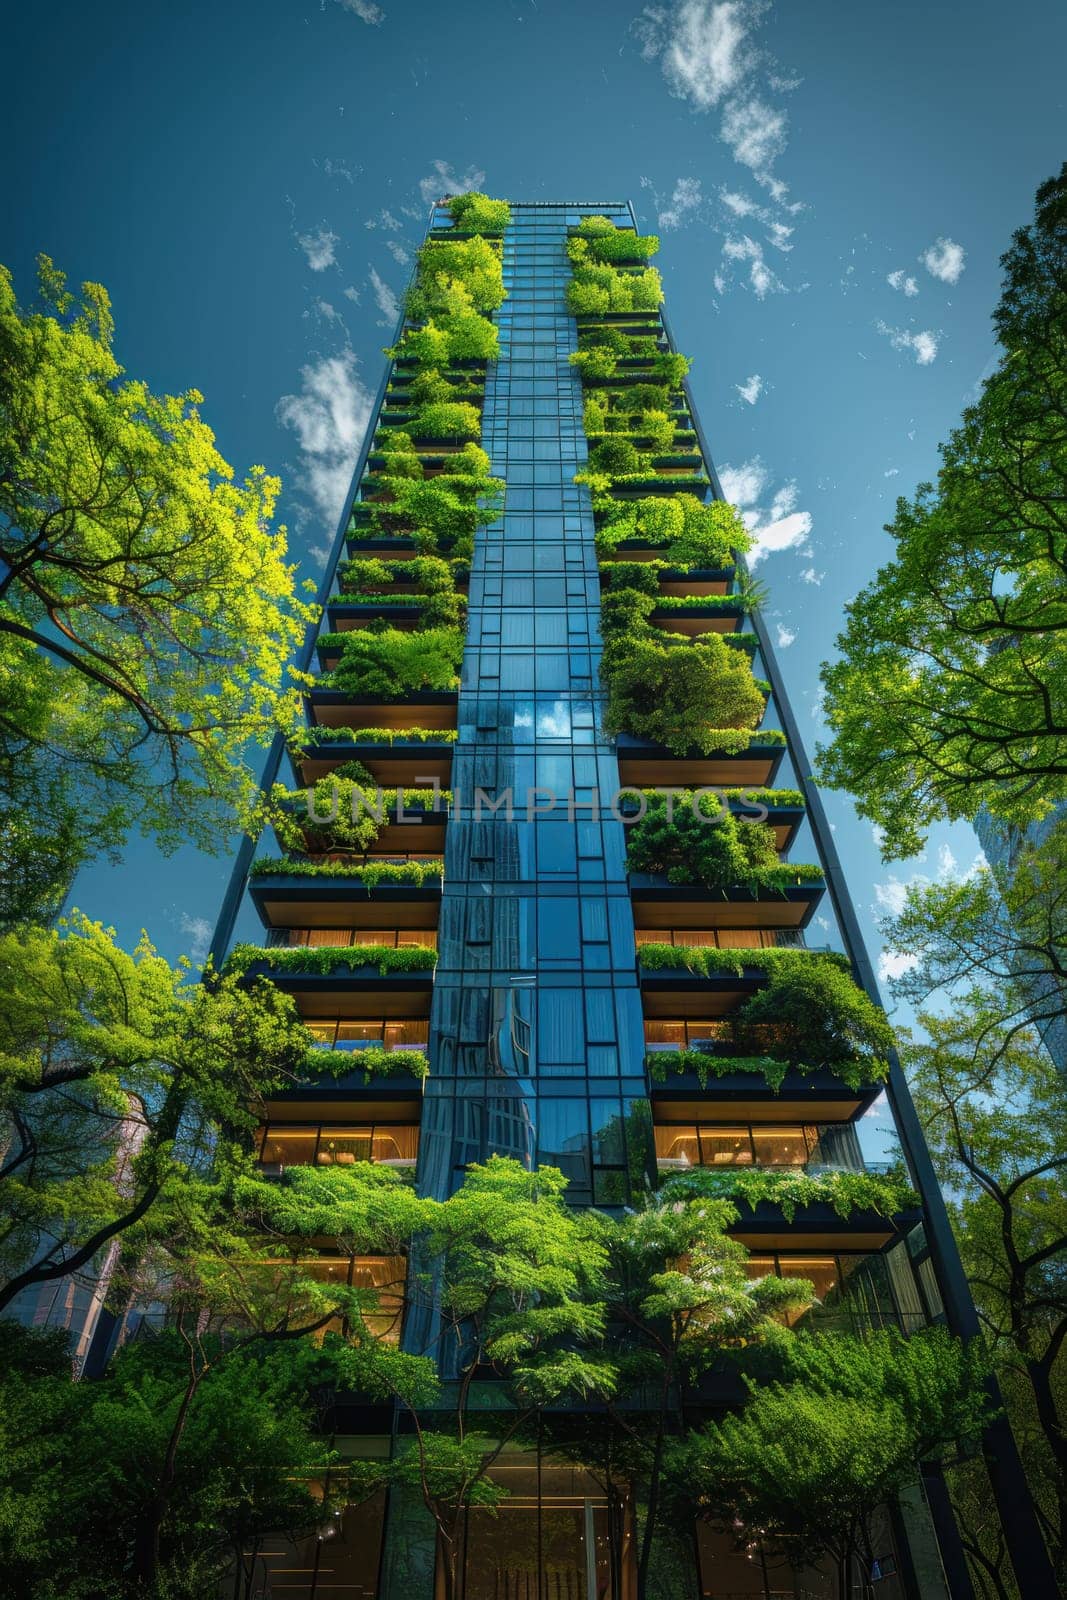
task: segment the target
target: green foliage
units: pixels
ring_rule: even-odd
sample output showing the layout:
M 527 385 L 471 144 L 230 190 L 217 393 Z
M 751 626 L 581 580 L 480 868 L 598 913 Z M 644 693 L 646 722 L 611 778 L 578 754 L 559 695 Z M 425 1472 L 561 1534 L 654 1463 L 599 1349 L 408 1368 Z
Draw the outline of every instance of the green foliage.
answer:
M 612 475 L 633 473 L 639 471 L 640 461 L 637 450 L 630 440 L 616 436 L 606 436 L 589 451 L 589 466 L 592 471 Z
M 658 271 L 650 266 L 641 270 L 621 271 L 607 264 L 601 265 L 586 261 L 575 265 L 573 275 L 567 290 L 568 310 L 574 315 L 600 314 L 612 312 L 655 311 L 662 300 L 662 283 Z
M 798 869 L 779 862 L 773 829 L 763 823 L 741 820 L 728 811 L 713 818 L 695 815 L 691 809 L 679 810 L 669 822 L 665 807 L 650 812 L 630 827 L 627 834 L 627 866 L 629 871 L 666 873 L 669 883 L 695 883 L 707 888 L 729 889 L 740 886 L 752 889 L 777 888 L 798 880 Z
M 33 310 L 18 305 L 9 272 L 0 268 L 0 459 L 0 688 L 5 710 L 0 742 L 0 842 L 12 849 L 12 882 L 26 884 L 28 914 L 35 914 L 35 894 L 52 900 L 70 865 L 122 844 L 133 825 L 167 851 L 191 842 L 211 853 L 225 847 L 235 809 L 244 817 L 257 789 L 249 748 L 298 725 L 301 699 L 287 665 L 316 611 L 299 600 L 283 529 L 270 526 L 280 483 L 256 467 L 238 484 L 199 413 L 200 394 L 154 395 L 143 382 L 127 377 L 115 359 L 110 301 L 101 285 L 85 284 L 77 301 L 47 257 L 39 258 L 39 302 Z M 54 855 L 51 879 L 35 889 L 26 875 L 26 793 L 34 789 L 62 814 L 67 843 Z
M 289 875 L 316 877 L 346 878 L 368 889 L 383 885 L 422 885 L 440 880 L 444 869 L 443 860 L 392 862 L 369 861 L 358 863 L 334 860 L 318 862 L 286 857 L 260 857 L 255 860 L 250 869 L 250 876 Z
M 894 1032 L 882 1009 L 852 980 L 847 961 L 812 952 L 781 950 L 770 968 L 768 984 L 747 1000 L 731 1021 L 733 1039 L 743 1053 L 759 1050 L 789 1061 L 833 1067 L 840 1062 L 860 1062 L 883 1071 L 894 1044 Z
M 390 727 L 363 727 L 357 728 L 316 726 L 303 731 L 298 741 L 292 741 L 292 748 L 297 751 L 335 742 L 370 743 L 390 745 L 412 743 L 455 743 L 458 737 L 458 730 L 446 728 L 426 728 L 415 726 L 402 728 Z
M 75 913 L 57 931 L 27 930 L 0 938 L 0 1113 L 9 1132 L 0 1187 L 0 1309 L 22 1288 L 59 1279 L 94 1260 L 107 1243 L 135 1225 L 150 1232 L 156 1217 L 210 1144 L 212 1128 L 248 1129 L 256 1122 L 253 1107 L 262 1096 L 292 1080 L 306 1054 L 306 1035 L 291 1001 L 268 983 L 244 991 L 229 979 L 205 988 L 191 981 L 185 964 L 171 968 L 144 938 L 131 956 L 118 949 L 110 932 Z
M 1067 480 L 1067 166 L 1038 190 L 1035 222 L 1019 231 L 1003 260 L 1004 286 L 996 320 L 1002 362 L 942 449 L 937 485 L 921 485 L 913 501 L 901 499 L 889 530 L 896 542 L 895 558 L 851 604 L 837 662 L 824 667 L 825 714 L 835 737 L 819 758 L 824 781 L 857 795 L 861 813 L 881 825 L 887 857 L 917 853 L 932 822 L 942 818 L 973 818 L 983 805 L 996 817 L 1024 826 L 1067 797 L 1067 739 L 1062 711 L 1067 695 L 1067 534 L 1050 488 Z
M 511 223 L 511 212 L 507 200 L 492 199 L 477 190 L 449 197 L 448 206 L 455 227 L 466 231 L 488 234 L 499 234 Z
M 481 415 L 478 407 L 468 402 L 454 402 L 439 401 L 421 406 L 410 423 L 415 438 L 419 439 L 438 438 L 476 440 L 481 431 Z
M 604 230 L 596 233 L 580 225 L 577 233 L 568 240 L 568 256 L 576 267 L 588 262 L 608 263 L 647 260 L 658 252 L 660 242 L 657 236 L 641 236 L 630 230 L 611 227 L 611 231 Z
M 695 749 L 705 754 L 715 751 L 738 753 L 748 747 L 750 733 L 761 721 L 766 705 L 745 655 L 726 646 L 717 634 L 704 635 L 683 648 L 667 649 L 653 639 L 623 633 L 606 642 L 600 670 L 608 692 L 605 727 L 609 733 L 626 732 L 664 745 L 678 755 Z
M 748 968 L 764 968 L 771 977 L 779 967 L 788 972 L 793 963 L 815 970 L 825 966 L 847 977 L 851 965 L 846 958 L 836 953 L 810 950 L 802 951 L 785 947 L 725 949 L 711 947 L 675 946 L 650 943 L 639 947 L 637 955 L 639 965 L 649 970 L 667 970 L 683 967 L 701 976 L 731 975 L 740 977 Z
M 669 497 L 652 497 L 612 505 L 607 520 L 596 530 L 597 555 L 602 559 L 610 557 L 623 540 L 636 540 L 662 548 L 662 560 L 672 567 L 722 569 L 734 566 L 736 552 L 745 553 L 751 546 L 751 536 L 734 508 L 722 500 L 705 504 L 692 495 L 676 494 Z
M 661 1187 L 660 1196 L 666 1206 L 679 1200 L 724 1199 L 740 1203 L 753 1210 L 761 1203 L 770 1203 L 781 1210 L 786 1222 L 792 1223 L 797 1209 L 820 1204 L 829 1205 L 838 1217 L 846 1221 L 854 1211 L 872 1212 L 890 1219 L 919 1204 L 916 1193 L 901 1179 L 867 1172 L 839 1171 L 812 1173 L 781 1172 L 768 1169 L 744 1169 L 718 1170 L 708 1167 L 695 1167 L 669 1176 Z
M 986 1338 L 1045 1529 L 1052 1563 L 1062 1572 L 1067 1558 L 1067 1473 L 1063 1460 L 1063 1419 L 1067 1409 L 1067 1303 L 1061 1266 L 1067 1257 L 1067 1161 L 1063 1137 L 1067 1104 L 1062 1078 L 1040 1045 L 1036 1029 L 1004 1014 L 1008 1007 L 998 984 L 987 979 L 939 997 L 937 1011 L 919 1010 L 920 1037 L 904 1037 L 903 1062 L 939 1179 L 945 1189 L 949 1212 Z
M 280 843 L 287 849 L 300 851 L 346 849 L 361 853 L 370 848 L 380 835 L 385 825 L 385 804 L 370 775 L 360 763 L 344 763 L 356 769 L 354 776 L 346 776 L 343 767 L 320 779 L 308 790 L 291 790 L 276 784 L 262 806 L 262 824 L 273 826 Z
M 908 1338 L 881 1332 L 862 1339 L 843 1335 L 798 1337 L 780 1347 L 785 1380 L 756 1386 L 744 1408 L 704 1427 L 672 1451 L 672 1476 L 700 1513 L 737 1539 L 784 1549 L 796 1565 L 829 1554 L 838 1564 L 840 1593 L 852 1590 L 852 1562 L 861 1549 L 870 1549 L 867 1522 L 874 1507 L 891 1500 L 915 1478 L 916 1460 L 954 1455 L 959 1441 L 974 1443 L 990 1416 L 981 1353 L 938 1328 Z
M 411 1076 L 421 1080 L 429 1076 L 429 1061 L 425 1052 L 417 1049 L 389 1049 L 378 1046 L 365 1046 L 354 1052 L 311 1048 L 308 1059 L 317 1077 L 330 1073 L 342 1077 L 355 1069 L 362 1071 L 366 1083 L 378 1077 L 399 1076 Z
M 326 975 L 341 968 L 355 970 L 366 967 L 376 967 L 382 977 L 392 974 L 432 969 L 437 963 L 437 949 L 414 945 L 397 947 L 375 946 L 263 947 L 242 943 L 234 946 L 225 965 L 226 975 L 239 977 L 255 964 L 265 965 L 275 972 L 304 973 Z
M 408 293 L 406 307 L 408 316 L 414 320 L 454 315 L 458 309 L 462 315 L 470 308 L 480 313 L 490 313 L 503 302 L 505 295 L 499 250 L 479 236 L 464 241 L 431 235 L 420 248 L 415 283 Z
M 788 1072 L 804 1075 L 828 1069 L 768 1056 L 734 1056 L 695 1050 L 651 1051 L 645 1058 L 646 1068 L 654 1081 L 665 1081 L 670 1073 L 695 1074 L 702 1089 L 706 1087 L 709 1079 L 727 1076 L 737 1073 L 759 1074 L 777 1094 Z M 832 1067 L 833 1074 L 855 1091 L 885 1078 L 887 1063 L 838 1061 Z
M 464 636 L 459 627 L 439 627 L 410 632 L 386 627 L 376 631 L 361 629 L 345 632 L 342 656 L 333 671 L 320 676 L 319 686 L 343 691 L 355 698 L 400 698 L 420 690 L 435 692 L 452 690 L 458 686 Z
M 370 557 L 355 558 L 345 563 L 338 577 L 342 593 L 353 594 L 389 593 L 395 583 L 413 584 L 418 595 L 449 593 L 454 589 L 455 579 L 453 564 L 438 556 L 419 556 L 395 560 Z M 403 603 L 414 597 L 405 595 Z

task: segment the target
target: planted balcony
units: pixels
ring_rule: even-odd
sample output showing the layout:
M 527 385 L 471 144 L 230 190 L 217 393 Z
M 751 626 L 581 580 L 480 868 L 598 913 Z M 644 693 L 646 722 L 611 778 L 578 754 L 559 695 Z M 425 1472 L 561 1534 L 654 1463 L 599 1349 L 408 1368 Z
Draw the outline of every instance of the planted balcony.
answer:
M 305 782 L 311 785 L 358 758 L 381 787 L 411 787 L 415 779 L 447 786 L 451 772 L 453 748 L 458 736 L 455 726 L 456 698 L 449 696 L 446 704 L 410 706 L 395 705 L 376 709 L 387 711 L 395 720 L 394 726 L 317 726 L 306 731 L 292 751 L 293 764 Z M 431 727 L 420 724 L 413 715 L 417 711 L 434 718 L 448 718 L 452 725 Z M 403 715 L 413 713 L 411 725 L 404 723 Z
M 832 1248 L 846 1237 L 851 1249 L 878 1249 L 919 1219 L 919 1198 L 902 1176 L 849 1171 L 784 1172 L 762 1169 L 696 1167 L 668 1175 L 659 1192 L 666 1199 L 706 1198 L 729 1200 L 739 1213 L 733 1231 L 754 1249 L 784 1245 L 812 1249 Z
M 724 809 L 717 794 L 700 795 L 697 805 L 681 807 L 659 795 L 627 832 L 627 859 L 636 924 L 643 934 L 661 928 L 712 928 L 717 927 L 800 928 L 806 926 L 825 888 L 822 870 L 818 865 L 783 862 L 779 859 L 775 831 L 764 821 L 740 819 L 734 810 Z

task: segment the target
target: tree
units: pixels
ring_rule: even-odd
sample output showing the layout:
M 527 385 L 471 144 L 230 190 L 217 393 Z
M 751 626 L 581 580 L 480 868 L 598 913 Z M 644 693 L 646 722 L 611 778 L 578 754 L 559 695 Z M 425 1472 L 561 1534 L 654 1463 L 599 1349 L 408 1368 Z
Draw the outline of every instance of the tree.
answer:
M 783 1547 L 797 1566 L 830 1555 L 836 1567 L 838 1600 L 851 1596 L 857 1556 L 871 1569 L 870 1517 L 874 1508 L 894 1498 L 916 1478 L 918 1461 L 956 1451 L 959 1442 L 972 1447 L 989 1415 L 981 1352 L 954 1339 L 938 1328 L 907 1338 L 884 1332 L 863 1339 L 840 1335 L 800 1335 L 780 1347 L 781 1375 L 773 1384 L 750 1382 L 750 1396 L 742 1409 L 713 1422 L 673 1449 L 672 1476 L 701 1514 L 745 1545 Z
M 752 1280 L 746 1270 L 747 1250 L 725 1232 L 739 1217 L 735 1206 L 721 1199 L 659 1196 L 640 1211 L 632 1212 L 604 1228 L 603 1241 L 608 1253 L 607 1300 L 612 1327 L 617 1331 L 617 1347 L 611 1349 L 620 1371 L 614 1396 L 608 1393 L 608 1409 L 644 1495 L 645 1508 L 637 1561 L 637 1600 L 644 1600 L 661 1516 L 669 1437 L 678 1415 L 678 1391 L 700 1378 L 727 1354 L 741 1350 L 747 1343 L 782 1339 L 781 1313 L 802 1310 L 813 1300 L 812 1286 L 808 1281 L 768 1276 Z M 642 1403 L 632 1410 L 617 1402 L 639 1391 Z
M 144 938 L 132 956 L 117 947 L 110 932 L 75 913 L 69 926 L 55 930 L 30 929 L 0 937 L 0 1296 L 0 1311 L 24 1288 L 60 1279 L 91 1264 L 109 1242 L 150 1218 L 153 1209 L 206 1163 L 219 1132 L 254 1128 L 259 1103 L 270 1090 L 309 1076 L 308 1036 L 290 999 L 266 982 L 244 989 L 234 977 L 196 984 L 183 963 L 172 969 Z
M 913 502 L 901 499 L 889 531 L 896 540 L 896 556 L 849 607 L 847 628 L 837 641 L 842 659 L 823 668 L 826 716 L 835 736 L 818 760 L 823 781 L 857 795 L 860 811 L 883 827 L 886 856 L 915 854 L 932 822 L 940 818 L 973 818 L 984 805 L 994 817 L 1025 826 L 1067 796 L 1067 327 L 1067 166 L 1038 190 L 1034 223 L 1019 230 L 1002 261 L 1005 283 L 994 321 L 1002 352 L 1000 364 L 943 448 L 937 485 L 921 485 Z
M 10 274 L 0 268 L 0 753 L 0 817 L 18 859 L 27 826 L 45 838 L 53 807 L 67 824 L 75 817 L 81 856 L 116 846 L 136 827 L 168 850 L 188 841 L 217 851 L 256 790 L 245 747 L 297 726 L 301 701 L 286 665 L 315 611 L 297 599 L 283 531 L 269 526 L 280 485 L 257 467 L 238 485 L 198 412 L 201 395 L 159 396 L 124 374 L 112 351 L 113 325 L 106 291 L 86 284 L 77 302 L 48 257 L 39 258 L 39 308 L 26 310 L 16 302 Z M 38 807 L 28 812 L 25 795 L 39 786 Z
M 963 877 L 943 878 L 929 885 L 911 885 L 901 912 L 885 924 L 884 933 L 894 952 L 907 960 L 894 985 L 895 993 L 921 1006 L 939 991 L 972 990 L 982 996 L 971 1014 L 976 1024 L 979 1014 L 1007 1046 L 1035 1027 L 1042 1036 L 1066 1026 L 1067 1014 L 1067 821 L 1057 821 L 1038 838 L 1023 835 L 1015 839 L 1009 870 L 999 873 L 984 864 Z M 983 1034 L 975 1032 L 975 1048 L 983 1047 Z
M 322 1523 L 336 1504 L 373 1493 L 380 1471 L 347 1473 L 323 1438 L 324 1404 L 348 1378 L 349 1351 L 334 1335 L 317 1347 L 304 1336 L 221 1339 L 218 1332 L 178 1313 L 175 1326 L 121 1349 L 102 1381 L 73 1383 L 63 1333 L 34 1333 L 0 1322 L 5 1359 L 0 1385 L 2 1450 L 0 1454 L 0 1550 L 4 1563 L 4 1593 L 46 1600 L 129 1596 L 194 1600 L 211 1591 L 267 1533 L 300 1532 Z M 146 1547 L 145 1529 L 156 1530 Z
M 959 994 L 946 1011 L 918 1013 L 927 1040 L 906 1040 L 902 1055 L 931 1154 L 949 1197 L 949 1208 L 964 1265 L 1024 1459 L 1042 1527 L 1062 1580 L 1067 1573 L 1067 1368 L 1067 1293 L 1062 1266 L 1067 1258 L 1067 1199 L 1063 1179 L 1067 1166 L 1062 1137 L 1065 1105 L 1062 1083 L 1034 1033 L 999 1019 L 1004 1007 L 982 990 Z

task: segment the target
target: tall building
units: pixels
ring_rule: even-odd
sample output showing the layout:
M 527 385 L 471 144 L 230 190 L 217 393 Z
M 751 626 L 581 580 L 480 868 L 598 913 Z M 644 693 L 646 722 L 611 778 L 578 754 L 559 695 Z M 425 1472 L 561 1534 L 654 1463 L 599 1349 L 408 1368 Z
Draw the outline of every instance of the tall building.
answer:
M 885 1084 L 823 1069 L 768 1079 L 740 1063 L 716 1076 L 730 1017 L 764 988 L 784 947 L 806 962 L 836 964 L 874 985 L 793 719 L 760 620 L 746 613 L 744 574 L 725 545 L 717 482 L 629 205 L 518 203 L 497 235 L 507 299 L 490 313 L 500 344 L 490 363 L 440 347 L 403 345 L 385 377 L 329 572 L 326 613 L 313 657 L 325 676 L 307 695 L 308 743 L 291 758 L 298 788 L 335 773 L 405 791 L 359 839 L 371 882 L 344 868 L 336 828 L 304 822 L 298 850 L 253 864 L 247 890 L 266 930 L 262 948 L 241 958 L 290 992 L 321 1046 L 354 1052 L 352 1072 L 271 1102 L 258 1153 L 266 1170 L 369 1159 L 414 1166 L 421 1192 L 446 1198 L 469 1164 L 494 1152 L 563 1169 L 574 1205 L 623 1208 L 666 1175 L 698 1168 L 820 1173 L 876 1170 L 896 1139 L 923 1203 L 838 1217 L 828 1205 L 743 1207 L 736 1234 L 751 1252 L 751 1272 L 811 1279 L 819 1296 L 812 1325 L 851 1329 L 962 1325 L 966 1298 L 939 1199 L 898 1069 Z M 629 1600 L 633 1541 L 593 1472 L 527 1450 L 504 1452 L 496 1468 L 513 1493 L 496 1515 L 470 1513 L 463 1600 Z M 274 1595 L 430 1600 L 435 1593 L 433 1528 L 415 1500 L 398 1494 L 351 1512 L 333 1538 L 261 1552 Z M 628 870 L 628 829 L 659 792 L 704 789 L 731 814 L 770 828 L 777 859 L 745 882 L 706 887 L 654 862 Z M 942 1486 L 917 1481 L 911 1500 L 879 1514 L 869 1581 L 881 1600 L 966 1594 Z M 733 698 L 702 710 L 705 736 L 686 744 L 686 717 L 652 681 L 607 687 L 600 672 L 604 625 L 617 631 L 627 606 L 633 628 L 679 652 L 705 650 Z M 352 688 L 362 629 L 385 625 L 414 634 L 434 627 L 441 656 L 461 650 L 460 688 Z M 829 1574 L 764 1571 L 728 1539 L 694 1529 L 684 1593 L 724 1596 L 834 1593 Z M 419 485 L 477 477 L 478 459 L 463 442 L 465 406 L 505 496 L 475 530 L 469 493 L 452 542 L 417 540 Z M 341 1425 L 348 1454 L 388 1453 L 396 1430 L 386 1409 L 352 1405 Z M 429 1076 L 364 1074 L 360 1050 L 427 1052 Z M 381 1287 L 384 1315 L 401 1262 L 357 1261 L 356 1280 Z M 220 925 L 216 955 L 229 940 L 251 861 L 241 857 Z M 433 208 L 428 242 L 470 235 L 444 200 Z M 579 230 L 591 217 L 607 218 L 607 234 Z M 452 567 L 411 564 L 429 550 Z

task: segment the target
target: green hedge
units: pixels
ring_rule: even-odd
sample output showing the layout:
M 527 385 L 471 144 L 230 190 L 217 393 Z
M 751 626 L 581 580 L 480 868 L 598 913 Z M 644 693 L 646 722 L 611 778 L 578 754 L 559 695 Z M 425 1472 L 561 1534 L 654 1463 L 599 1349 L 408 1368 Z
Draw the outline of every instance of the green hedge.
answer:
M 308 1054 L 308 1067 L 318 1075 L 345 1076 L 355 1068 L 363 1069 L 365 1082 L 370 1082 L 373 1078 L 395 1076 L 411 1076 L 423 1081 L 429 1074 L 429 1063 L 425 1052 L 411 1049 L 388 1050 L 378 1046 L 369 1046 L 352 1052 L 310 1047 Z
M 472 191 L 450 197 L 448 201 L 448 209 L 455 226 L 462 230 L 492 235 L 502 233 L 511 221 L 511 211 L 507 200 L 493 199 L 478 191 Z
M 455 743 L 458 738 L 458 729 L 433 729 L 420 727 L 398 728 L 365 727 L 359 728 L 338 728 L 317 726 L 308 730 L 292 741 L 293 748 L 297 752 L 333 742 L 393 744 L 418 743 Z
M 346 861 L 315 862 L 296 857 L 258 857 L 250 868 L 250 877 L 284 874 L 316 878 L 342 878 L 354 881 L 369 889 L 382 885 L 422 885 L 431 880 L 440 879 L 444 870 L 443 860 L 398 863 L 382 862 L 350 863 Z
M 834 1062 L 832 1066 L 817 1067 L 765 1055 L 753 1056 L 719 1055 L 697 1050 L 650 1051 L 645 1058 L 646 1068 L 652 1081 L 665 1082 L 669 1075 L 695 1074 L 702 1088 L 706 1088 L 709 1079 L 741 1074 L 761 1076 L 777 1095 L 788 1072 L 805 1076 L 821 1071 L 830 1072 L 855 1092 L 870 1085 L 884 1081 L 888 1069 L 886 1064 L 859 1060 Z
M 342 968 L 356 970 L 367 967 L 376 967 L 383 978 L 390 974 L 434 969 L 437 961 L 437 951 L 428 947 L 416 946 L 393 947 L 379 946 L 339 947 L 261 947 L 250 944 L 237 944 L 225 964 L 224 972 L 241 974 L 254 964 L 261 963 L 278 972 L 301 973 L 328 975 Z
M 792 1221 L 798 1208 L 819 1204 L 829 1205 L 837 1216 L 845 1220 L 855 1211 L 872 1212 L 889 1219 L 918 1204 L 918 1197 L 906 1182 L 892 1176 L 844 1170 L 813 1174 L 776 1172 L 769 1169 L 717 1169 L 695 1167 L 685 1172 L 670 1175 L 660 1189 L 660 1198 L 665 1201 L 706 1197 L 738 1201 L 753 1210 L 764 1201 L 780 1208 L 787 1223 Z
M 731 975 L 741 977 L 746 969 L 759 968 L 772 972 L 778 966 L 800 962 L 830 965 L 847 974 L 851 972 L 851 964 L 846 956 L 836 952 L 818 951 L 786 947 L 727 949 L 696 947 L 680 947 L 656 943 L 639 946 L 637 953 L 638 965 L 649 971 L 683 968 L 699 976 L 709 977 Z

